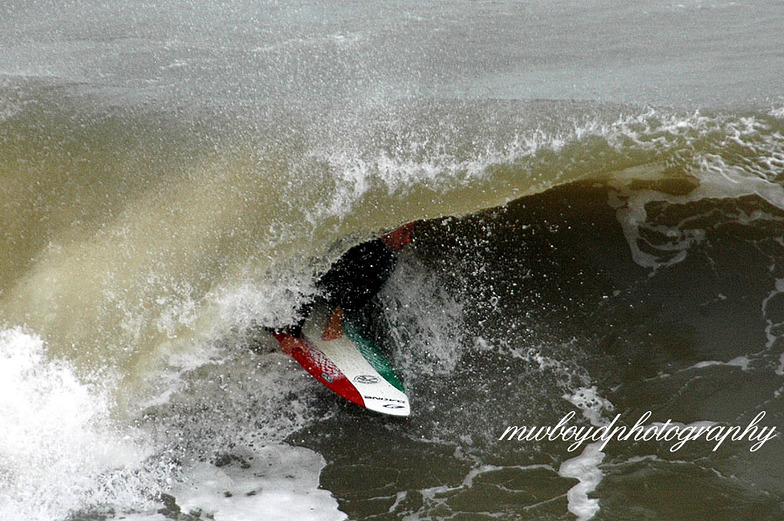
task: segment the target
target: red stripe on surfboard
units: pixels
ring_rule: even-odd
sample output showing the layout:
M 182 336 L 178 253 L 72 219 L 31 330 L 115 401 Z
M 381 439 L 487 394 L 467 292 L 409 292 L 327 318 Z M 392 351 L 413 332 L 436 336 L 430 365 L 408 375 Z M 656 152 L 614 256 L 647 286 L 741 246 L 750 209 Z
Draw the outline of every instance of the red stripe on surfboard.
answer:
M 365 407 L 364 399 L 350 381 L 331 360 L 304 336 L 298 338 L 282 333 L 275 333 L 275 337 L 283 347 L 284 342 L 288 341 L 289 346 L 294 345 L 289 354 L 307 371 L 320 382 L 334 392 L 356 404 Z

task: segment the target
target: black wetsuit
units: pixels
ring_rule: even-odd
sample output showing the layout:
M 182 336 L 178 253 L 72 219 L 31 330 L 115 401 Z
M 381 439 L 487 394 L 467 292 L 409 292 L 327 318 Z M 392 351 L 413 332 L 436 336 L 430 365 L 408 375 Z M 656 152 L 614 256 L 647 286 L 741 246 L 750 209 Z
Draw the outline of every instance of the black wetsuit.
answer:
M 397 261 L 395 253 L 380 240 L 376 239 L 354 246 L 344 253 L 317 282 L 316 286 L 324 300 L 331 309 L 341 307 L 346 314 L 355 313 L 365 306 L 378 293 L 394 270 Z M 315 303 L 310 303 L 300 310 L 301 318 L 299 322 L 287 328 L 288 333 L 298 337 L 305 321 Z
M 322 291 L 330 307 L 334 308 L 339 306 L 348 314 L 356 312 L 369 302 L 381 289 L 395 268 L 396 256 L 379 238 L 355 246 L 348 250 L 321 278 L 317 283 L 317 288 Z

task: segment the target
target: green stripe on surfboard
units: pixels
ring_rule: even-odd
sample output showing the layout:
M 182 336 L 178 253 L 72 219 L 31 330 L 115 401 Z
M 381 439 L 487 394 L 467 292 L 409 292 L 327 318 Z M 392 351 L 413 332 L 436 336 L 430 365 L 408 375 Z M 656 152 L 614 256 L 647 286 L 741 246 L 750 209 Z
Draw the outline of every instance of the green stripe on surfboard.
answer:
M 405 392 L 402 384 L 396 376 L 388 361 L 381 355 L 373 344 L 363 336 L 357 327 L 347 321 L 344 324 L 344 331 L 348 337 L 357 347 L 363 356 L 378 373 L 388 382 L 402 392 Z

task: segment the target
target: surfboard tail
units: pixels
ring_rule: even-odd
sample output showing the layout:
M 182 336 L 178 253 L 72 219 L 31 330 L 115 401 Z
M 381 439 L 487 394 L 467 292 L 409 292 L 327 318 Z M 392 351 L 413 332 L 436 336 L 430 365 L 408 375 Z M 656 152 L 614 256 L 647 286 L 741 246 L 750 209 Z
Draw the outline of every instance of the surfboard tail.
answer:
M 365 407 L 365 402 L 357 389 L 335 364 L 305 337 L 296 337 L 283 333 L 275 333 L 274 335 L 281 345 L 287 344 L 291 349 L 290 354 L 304 369 L 326 387 L 339 395 L 360 406 Z

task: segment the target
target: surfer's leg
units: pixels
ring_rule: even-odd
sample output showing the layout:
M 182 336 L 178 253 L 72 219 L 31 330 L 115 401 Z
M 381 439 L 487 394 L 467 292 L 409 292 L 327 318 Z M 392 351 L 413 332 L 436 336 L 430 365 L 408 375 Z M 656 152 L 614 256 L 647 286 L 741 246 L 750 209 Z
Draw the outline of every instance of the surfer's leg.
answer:
M 311 301 L 306 303 L 301 306 L 298 312 L 299 319 L 293 324 L 287 327 L 286 330 L 290 335 L 297 337 L 301 336 L 302 332 L 302 328 L 305 321 L 310 315 L 312 311 L 315 303 Z

